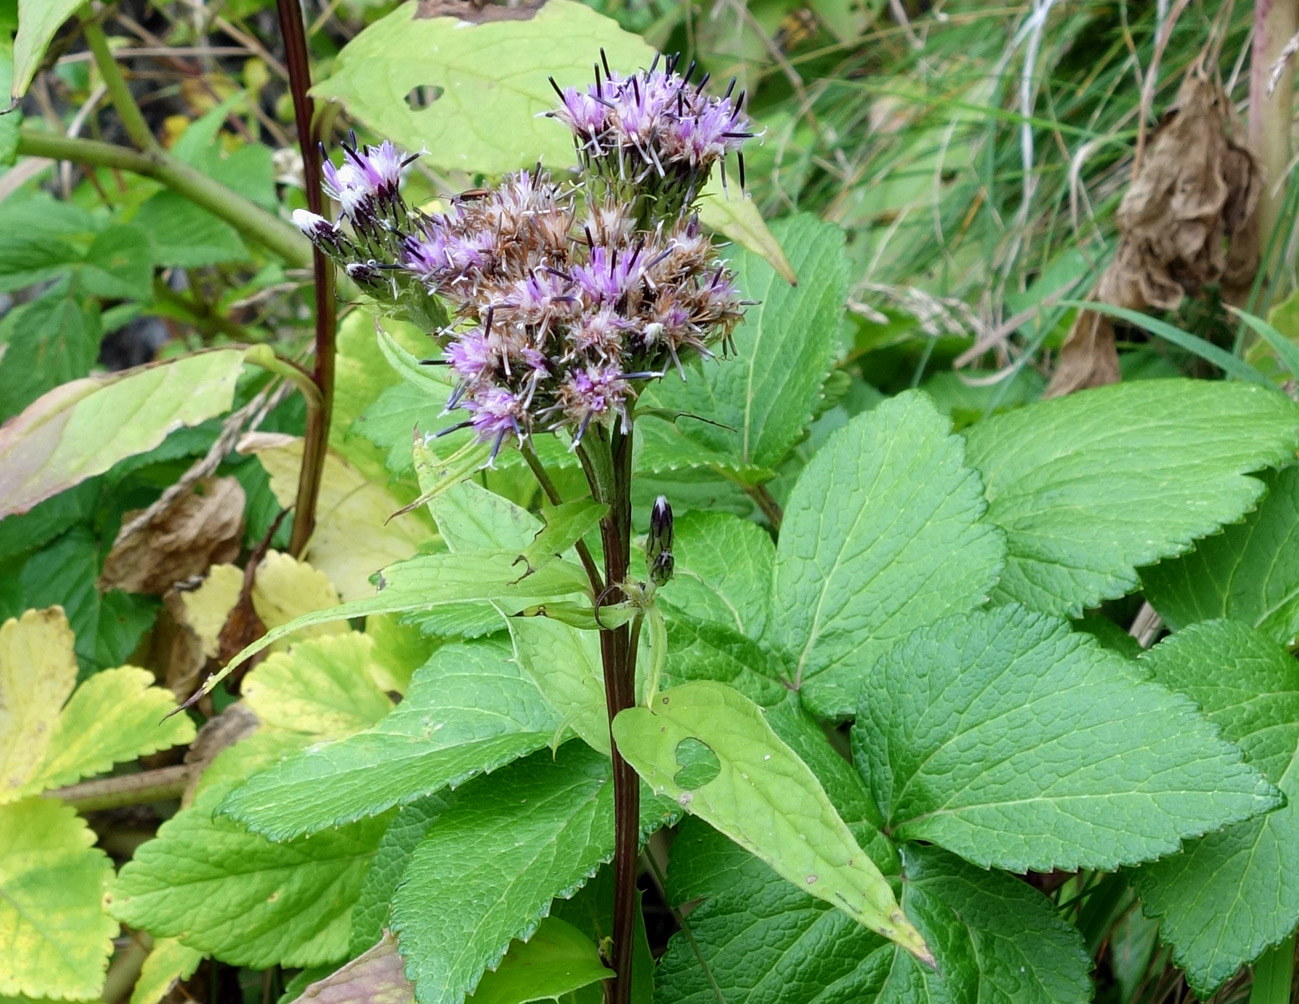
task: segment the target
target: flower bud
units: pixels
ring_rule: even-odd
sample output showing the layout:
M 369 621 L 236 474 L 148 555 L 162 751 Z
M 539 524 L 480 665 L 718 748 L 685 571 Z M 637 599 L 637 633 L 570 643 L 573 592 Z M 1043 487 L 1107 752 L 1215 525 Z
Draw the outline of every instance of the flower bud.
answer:
M 672 510 L 665 496 L 660 495 L 656 500 L 651 513 L 650 528 L 646 543 L 647 561 L 647 572 L 649 580 L 656 587 L 661 586 L 671 579 L 674 568 L 673 546 L 674 532 Z

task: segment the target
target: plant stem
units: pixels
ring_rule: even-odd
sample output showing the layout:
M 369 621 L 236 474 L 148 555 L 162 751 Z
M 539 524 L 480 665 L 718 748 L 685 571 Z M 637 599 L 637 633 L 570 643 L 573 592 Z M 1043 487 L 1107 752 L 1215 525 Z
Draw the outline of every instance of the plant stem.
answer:
M 520 451 L 545 495 L 552 505 L 558 506 L 562 504 L 562 497 L 529 441 L 525 441 L 520 447 Z M 583 565 L 591 585 L 593 598 L 598 598 L 603 589 L 603 582 L 590 550 L 584 541 L 578 540 L 575 545 L 575 549 Z
M 635 647 L 629 625 L 599 632 L 612 750 L 615 818 L 613 956 L 612 1004 L 630 1004 L 637 870 L 639 857 L 639 779 L 633 768 L 622 758 L 612 735 L 612 723 L 619 712 L 635 704 Z M 615 428 L 610 443 L 605 443 L 603 430 L 597 427 L 588 433 L 598 440 L 598 454 L 582 447 L 583 466 L 597 501 L 606 502 L 611 508 L 600 524 L 605 560 L 606 590 L 613 589 L 627 581 L 630 561 L 632 429 L 625 434 Z
M 110 99 L 121 120 L 124 129 L 133 144 L 141 151 L 148 152 L 160 149 L 154 134 L 148 125 L 111 50 L 100 23 L 91 16 L 83 20 L 83 34 L 102 78 Z
M 320 394 L 321 405 L 315 415 L 309 413 L 304 436 L 303 457 L 295 505 L 294 523 L 289 549 L 295 557 L 301 554 L 314 529 L 316 504 L 326 457 L 333 400 L 335 369 L 335 333 L 336 323 L 333 266 L 317 248 L 312 249 L 315 302 L 315 368 L 313 377 Z M 314 125 L 314 104 L 308 93 L 311 83 L 309 58 L 299 0 L 277 0 L 278 19 L 284 39 L 298 138 L 303 160 L 306 195 L 310 211 L 320 216 L 323 209 L 318 137 Z
M 163 150 L 156 149 L 145 152 L 95 140 L 61 135 L 24 125 L 19 130 L 18 154 L 123 170 L 155 180 L 231 225 L 245 237 L 267 249 L 293 267 L 305 267 L 311 260 L 308 242 L 295 227 Z
M 173 800 L 181 797 L 193 772 L 189 765 L 179 765 L 132 774 L 122 775 L 74 784 L 45 793 L 45 797 L 57 798 L 83 813 Z
M 1259 236 L 1262 254 L 1268 254 L 1270 238 L 1280 219 L 1280 213 L 1285 194 L 1284 186 L 1290 155 L 1290 124 L 1293 107 L 1294 85 L 1294 62 L 1283 65 L 1273 87 L 1273 70 L 1287 43 L 1299 27 L 1299 0 L 1256 0 L 1254 8 L 1254 29 L 1251 55 L 1249 109 L 1249 140 L 1254 152 L 1263 163 L 1264 187 L 1259 206 Z M 1266 271 L 1270 264 L 1265 257 L 1259 268 Z

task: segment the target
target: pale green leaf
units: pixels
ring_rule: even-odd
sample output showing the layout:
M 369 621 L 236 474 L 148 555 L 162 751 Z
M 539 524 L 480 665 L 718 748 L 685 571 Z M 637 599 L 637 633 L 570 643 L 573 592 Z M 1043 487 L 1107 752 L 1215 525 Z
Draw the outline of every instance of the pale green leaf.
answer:
M 1264 472 L 1260 477 L 1268 491 L 1257 509 L 1241 523 L 1225 527 L 1221 533 L 1200 540 L 1191 552 L 1141 570 L 1141 581 L 1147 598 L 1173 630 L 1201 621 L 1226 618 L 1249 624 L 1282 645 L 1291 646 L 1299 635 L 1299 467 L 1291 467 L 1279 472 Z
M 341 738 L 373 725 L 392 709 L 392 702 L 374 680 L 373 643 L 365 634 L 351 632 L 299 641 L 286 652 L 276 652 L 250 672 L 240 688 L 246 703 L 263 724 L 274 728 L 305 733 L 322 738 Z
M 760 526 L 726 513 L 690 511 L 675 519 L 675 572 L 673 580 L 657 594 L 657 599 L 666 607 L 679 610 L 694 620 L 712 620 L 755 638 L 761 636 L 766 627 L 771 600 L 770 589 L 775 551 L 770 535 Z
M 597 946 L 577 928 L 555 917 L 546 917 L 526 941 L 513 941 L 496 970 L 485 974 L 472 995 L 466 999 L 474 1004 L 525 1004 L 532 1001 L 557 1000 L 560 996 L 610 977 L 613 973 L 604 967 Z
M 633 708 L 619 713 L 612 728 L 620 752 L 658 795 L 668 796 L 760 858 L 790 882 L 846 912 L 865 927 L 884 935 L 924 960 L 932 961 L 924 942 L 898 906 L 886 879 L 853 837 L 812 772 L 767 724 L 759 707 L 727 685 L 696 681 L 656 696 L 651 708 Z
M 103 912 L 101 902 L 112 873 L 112 863 L 104 852 L 92 847 L 97 837 L 73 809 L 56 800 L 34 797 L 0 807 L 0 946 L 0 994 L 20 994 L 32 997 L 98 998 L 118 925 Z
M 69 19 L 81 4 L 81 0 L 19 0 L 18 6 L 19 18 L 18 31 L 14 41 L 14 59 L 11 101 L 16 104 L 25 94 L 55 33 L 64 22 Z
M 810 425 L 836 349 L 849 276 L 842 229 L 805 214 L 775 222 L 771 227 L 803 282 L 793 288 L 760 256 L 742 249 L 731 259 L 737 287 L 747 299 L 758 300 L 734 334 L 737 356 L 690 368 L 685 382 L 672 372 L 642 396 L 642 406 L 684 414 L 673 424 L 648 418 L 637 425 L 643 442 L 637 469 L 666 470 L 711 463 L 738 470 L 775 468 Z
M 925 395 L 913 391 L 890 399 L 833 434 L 800 475 L 787 503 L 776 554 L 770 626 L 765 639 L 786 651 L 791 682 L 812 709 L 823 716 L 845 717 L 855 710 L 858 691 L 875 661 L 916 628 L 950 612 L 971 609 L 984 601 L 1004 561 L 1004 543 L 997 529 L 980 519 L 985 509 L 978 476 L 964 464 L 964 445 Z
M 557 167 L 577 161 L 571 134 L 562 124 L 537 116 L 558 102 L 547 78 L 553 75 L 561 87 L 587 82 L 603 47 L 611 66 L 626 74 L 649 63 L 655 52 L 638 37 L 621 30 L 615 22 L 572 0 L 551 0 L 526 18 L 493 20 L 475 26 L 452 17 L 419 18 L 416 3 L 407 3 L 368 27 L 341 51 L 332 74 L 311 90 L 316 99 L 338 101 L 376 133 L 411 151 L 426 149 L 425 162 L 439 169 L 497 174 L 542 162 Z M 428 88 L 436 100 L 427 108 L 412 108 L 406 97 L 417 88 Z
M 77 680 L 77 663 L 73 650 L 74 638 L 61 606 L 41 610 L 28 610 L 19 618 L 9 618 L 0 628 L 0 803 L 16 799 L 39 768 L 49 748 L 60 710 Z
M 186 979 L 194 973 L 203 958 L 202 953 L 187 947 L 174 938 L 163 938 L 155 941 L 142 966 L 140 974 L 132 991 L 129 1004 L 157 1004 L 164 999 L 179 980 Z
M 1144 866 L 1136 876 L 1144 911 L 1160 921 L 1160 938 L 1174 947 L 1174 958 L 1199 998 L 1206 999 L 1239 969 L 1290 934 L 1299 922 L 1299 665 L 1287 651 L 1261 632 L 1241 623 L 1223 620 L 1195 624 L 1161 642 L 1146 657 L 1158 681 L 1196 701 L 1207 715 L 1287 797 L 1285 806 L 1187 843 L 1181 853 Z
M 517 661 L 559 716 L 563 726 L 571 729 L 591 747 L 607 755 L 611 750 L 600 645 L 597 633 L 582 630 L 553 619 L 538 616 L 511 618 L 508 623 Z
M 25 512 L 37 503 L 115 465 L 121 459 L 155 448 L 176 428 L 195 425 L 229 409 L 244 356 L 243 350 L 220 349 L 199 353 L 106 376 L 81 379 L 52 390 L 0 428 L 0 481 L 12 486 L 0 503 L 0 517 Z
M 765 259 L 785 282 L 796 284 L 798 278 L 779 241 L 771 232 L 751 196 L 740 190 L 738 186 L 726 187 L 722 185 L 720 172 L 705 185 L 698 207 L 699 217 L 704 225 Z
M 112 765 L 194 740 L 195 730 L 191 720 L 182 714 L 166 718 L 177 706 L 172 692 L 156 686 L 153 672 L 131 666 L 97 672 L 79 686 L 61 712 L 42 762 L 24 791 L 32 793 L 65 785 L 82 777 L 107 771 Z
M 1039 403 L 977 423 L 968 433 L 970 463 L 983 473 L 989 519 L 1006 529 L 1009 560 L 993 599 L 1074 616 L 1106 599 L 1119 597 L 1138 587 L 1136 568 L 1184 552 L 1192 542 L 1241 517 L 1263 495 L 1263 483 L 1244 474 L 1291 459 L 1299 442 L 1299 406 L 1273 389 L 1236 383 L 1176 379 L 1117 384 Z
M 1142 679 L 1136 666 L 1055 618 L 1008 606 L 950 616 L 919 630 L 884 656 L 867 677 L 852 735 L 854 755 L 895 839 L 935 842 L 977 864 L 1016 871 L 1090 868 L 1107 869 L 1148 860 L 1179 849 L 1180 841 L 1277 807 L 1278 791 L 1204 720 L 1189 700 Z
M 553 562 L 534 574 L 521 578 L 514 561 L 517 556 L 508 552 L 421 555 L 385 568 L 380 574 L 381 587 L 378 595 L 345 603 L 331 609 L 311 612 L 275 628 L 232 658 L 225 668 L 207 680 L 202 691 L 208 694 L 234 667 L 283 638 L 307 627 L 375 614 L 417 611 L 469 602 L 494 601 L 514 611 L 589 588 L 582 569 L 567 562 Z
M 428 502 L 428 508 L 448 549 L 454 553 L 489 550 L 522 552 L 533 541 L 543 524 L 533 515 L 509 500 L 471 481 L 461 481 Z
M 275 965 L 303 967 L 335 960 L 347 952 L 351 913 L 365 874 L 388 820 L 384 816 L 276 845 L 213 812 L 230 788 L 224 784 L 206 787 L 193 804 L 162 825 L 156 838 L 142 845 L 120 873 L 107 903 L 115 917 L 156 937 L 177 937 L 184 945 L 235 965 L 265 968 Z
M 393 903 L 393 923 L 421 1004 L 458 1004 L 477 986 L 483 971 L 498 964 L 512 939 L 528 937 L 548 913 L 552 898 L 570 896 L 611 856 L 613 848 L 613 788 L 608 757 L 577 743 L 561 746 L 555 758 L 546 750 L 462 788 L 452 806 L 438 816 L 411 860 Z
M 443 647 L 414 675 L 409 693 L 395 710 L 365 730 L 335 743 L 312 746 L 252 778 L 228 797 L 220 811 L 275 840 L 307 834 L 379 813 L 447 788 L 550 744 L 561 721 L 515 663 L 507 646 L 491 641 Z M 297 646 L 290 655 L 295 658 L 304 646 Z

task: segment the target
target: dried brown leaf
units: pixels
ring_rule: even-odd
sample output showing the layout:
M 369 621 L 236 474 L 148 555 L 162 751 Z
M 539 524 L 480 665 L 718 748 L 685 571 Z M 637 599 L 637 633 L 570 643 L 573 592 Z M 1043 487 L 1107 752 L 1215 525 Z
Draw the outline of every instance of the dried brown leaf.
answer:
M 414 986 L 406 979 L 403 961 L 398 951 L 397 941 L 390 932 L 385 931 L 383 937 L 376 945 L 333 973 L 310 985 L 292 1004 L 414 1004 Z

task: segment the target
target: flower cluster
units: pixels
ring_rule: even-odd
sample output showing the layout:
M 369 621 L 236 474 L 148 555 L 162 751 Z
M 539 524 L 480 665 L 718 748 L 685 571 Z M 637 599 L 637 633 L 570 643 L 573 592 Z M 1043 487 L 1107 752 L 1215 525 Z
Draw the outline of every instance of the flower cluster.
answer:
M 743 187 L 742 143 L 754 135 L 743 109 L 743 91 L 732 101 L 735 79 L 721 98 L 706 95 L 707 73 L 693 85 L 694 62 L 681 74 L 676 71 L 678 59 L 671 56 L 659 70 L 657 56 L 650 69 L 625 77 L 609 69 L 602 50 L 603 78 L 600 63 L 594 67 L 594 83 L 584 88 L 560 88 L 552 78 L 551 83 L 560 99 L 560 106 L 547 114 L 570 126 L 584 168 L 624 198 L 636 198 L 654 203 L 653 211 L 662 217 L 691 204 L 716 164 L 720 164 L 725 181 L 725 155 L 735 152 Z
M 372 297 L 414 319 L 430 319 L 443 353 L 432 362 L 448 366 L 456 379 L 447 409 L 464 409 L 469 417 L 454 428 L 472 427 L 494 456 L 510 437 L 522 443 L 536 431 L 567 431 L 575 448 L 592 425 L 628 428 L 633 403 L 644 381 L 661 378 L 672 368 L 684 378 L 683 358 L 729 351 L 730 336 L 747 305 L 688 205 L 714 163 L 743 139 L 744 117 L 728 99 L 708 98 L 670 68 L 621 79 L 610 73 L 597 83 L 599 115 L 568 91 L 558 117 L 570 123 L 588 162 L 614 154 L 625 167 L 631 150 L 652 166 L 652 178 L 640 170 L 633 180 L 688 184 L 673 196 L 673 213 L 645 212 L 645 201 L 622 197 L 611 187 L 562 186 L 538 169 L 509 175 L 496 187 L 454 196 L 443 213 L 429 214 L 406 205 L 399 191 L 401 172 L 408 163 L 389 142 L 364 148 L 345 146 L 342 165 L 325 169 L 325 190 L 342 208 L 337 222 L 299 210 L 294 219 L 306 235 Z M 659 183 L 651 207 L 662 210 L 664 186 Z M 643 109 L 641 120 L 622 112 L 634 103 Z

